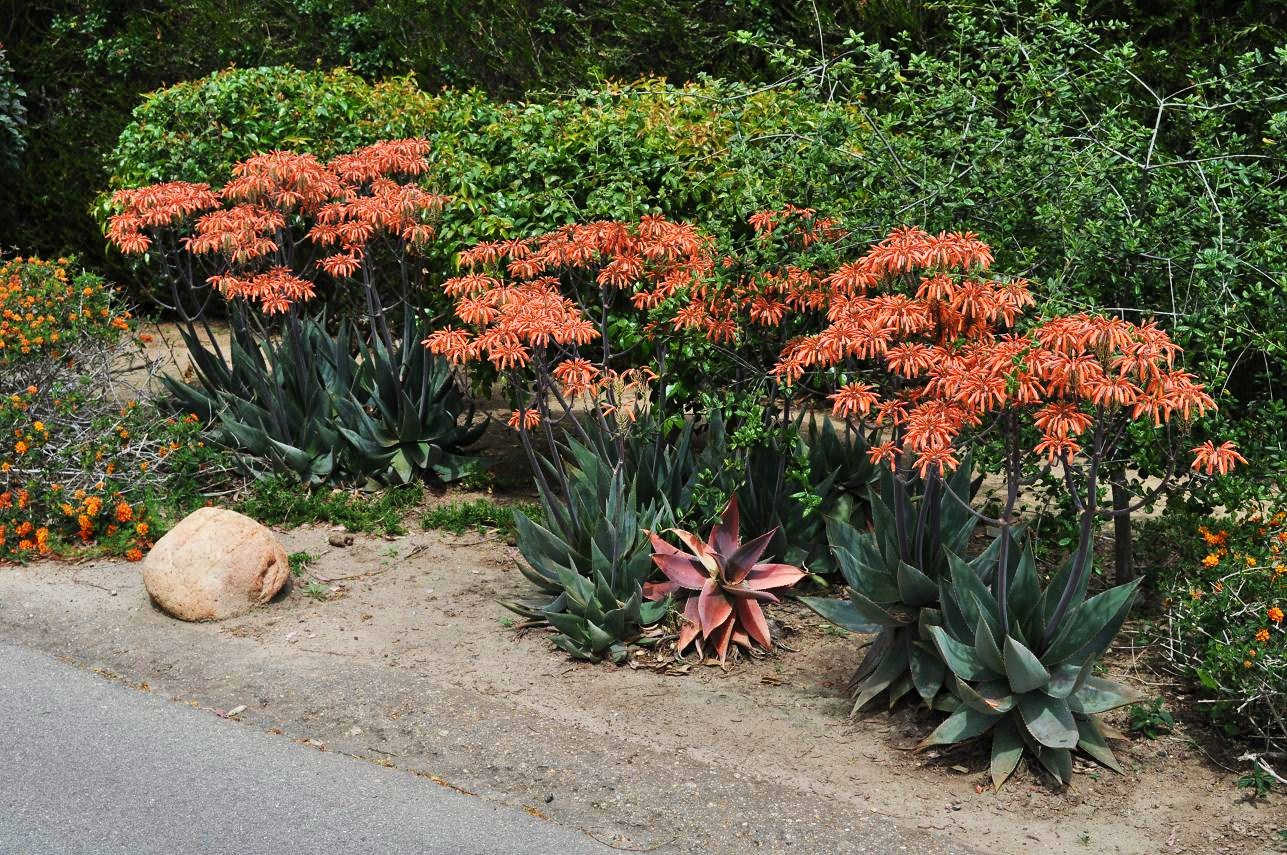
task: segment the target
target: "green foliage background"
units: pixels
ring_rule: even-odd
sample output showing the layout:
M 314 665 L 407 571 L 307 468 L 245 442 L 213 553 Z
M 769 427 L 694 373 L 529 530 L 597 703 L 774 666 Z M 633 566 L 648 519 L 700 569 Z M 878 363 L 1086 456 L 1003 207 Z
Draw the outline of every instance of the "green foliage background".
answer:
M 22 135 L 22 128 L 25 123 L 25 107 L 23 100 L 25 93 L 17 84 L 13 77 L 13 69 L 8 63 L 3 44 L 0 42 L 0 170 L 12 169 L 18 165 L 20 156 L 25 147 L 25 142 Z
M 31 123 L 22 132 L 28 149 L 21 172 L 0 184 L 0 245 L 51 255 L 76 250 L 89 260 L 105 260 L 89 208 L 108 175 L 104 159 L 143 94 L 233 65 L 248 67 L 290 64 L 303 68 L 347 67 L 369 79 L 411 74 L 423 88 L 477 88 L 499 98 L 596 85 L 605 79 L 657 75 L 679 84 L 705 74 L 756 84 L 778 79 L 761 45 L 838 45 L 852 29 L 883 45 L 903 32 L 913 49 L 929 53 L 961 43 L 948 13 L 973 7 L 1007 25 L 1016 17 L 976 2 L 934 3 L 921 0 L 747 0 L 581 0 L 555 3 L 548 0 L 41 0 L 0 0 L 0 43 L 7 45 Z M 1129 22 L 1122 32 L 1142 48 L 1141 69 L 1160 71 L 1170 85 L 1180 83 L 1190 65 L 1211 66 L 1247 50 L 1279 44 L 1287 18 L 1285 7 L 1242 0 L 1107 3 L 1066 0 L 1053 7 L 1088 21 L 1112 16 Z
M 0 186 L 0 244 L 49 255 L 72 249 L 102 263 L 103 249 L 88 209 L 107 177 L 104 159 L 143 94 L 230 66 L 251 67 L 289 64 L 302 68 L 348 67 L 370 79 L 411 74 L 424 89 L 476 87 L 496 97 L 514 98 L 529 92 L 592 85 L 610 77 L 631 78 L 653 73 L 681 83 L 703 72 L 735 79 L 762 80 L 767 72 L 762 52 L 734 37 L 740 31 L 764 33 L 773 39 L 818 40 L 811 3 L 777 0 L 731 3 L 720 0 L 586 0 L 570 3 L 535 0 L 101 0 L 0 0 L 0 41 L 8 46 L 18 85 L 26 89 L 30 125 L 25 133 L 29 151 L 20 176 Z M 835 38 L 868 19 L 916 22 L 918 13 L 878 14 L 881 8 L 901 3 L 847 1 L 823 12 L 823 29 Z

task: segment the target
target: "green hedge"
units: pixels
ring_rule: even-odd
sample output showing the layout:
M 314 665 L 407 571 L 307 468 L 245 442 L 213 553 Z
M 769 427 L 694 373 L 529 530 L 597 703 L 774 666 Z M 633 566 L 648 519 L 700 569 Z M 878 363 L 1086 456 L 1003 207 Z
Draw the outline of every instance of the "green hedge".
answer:
M 232 164 L 253 154 L 277 148 L 308 151 L 325 158 L 380 140 L 417 135 L 431 120 L 436 100 L 420 90 L 410 78 L 396 78 L 372 84 L 348 70 L 297 70 L 286 66 L 225 70 L 149 94 L 135 111 L 107 159 L 113 187 L 133 187 L 164 180 L 210 181 L 218 184 L 227 179 Z
M 767 41 L 816 41 L 820 24 L 833 43 L 851 28 L 874 32 L 921 28 L 920 0 L 876 0 L 818 5 L 823 18 L 815 20 L 812 4 L 798 0 L 759 0 L 752 4 L 721 0 L 380 0 L 48 0 L 0 3 L 0 39 L 8 49 L 17 85 L 25 89 L 29 124 L 22 130 L 28 152 L 17 175 L 0 182 L 0 244 L 53 255 L 75 251 L 93 266 L 107 263 L 90 209 L 107 176 L 103 160 L 144 94 L 230 66 L 248 68 L 289 64 L 302 68 L 349 67 L 369 80 L 411 74 L 424 89 L 477 87 L 497 97 L 514 98 L 534 90 L 595 85 L 604 79 L 659 75 L 682 82 L 704 72 L 736 79 L 763 80 L 764 54 L 743 35 L 761 33 Z
M 456 251 L 482 240 L 547 231 L 565 223 L 596 218 L 634 218 L 653 211 L 697 221 L 717 232 L 738 228 L 750 211 L 791 202 L 846 207 L 853 192 L 854 139 L 862 134 L 858 113 L 851 105 L 820 103 L 812 94 L 791 88 L 760 90 L 741 84 L 707 81 L 675 87 L 653 78 L 529 102 L 497 102 L 476 91 L 447 90 L 430 96 L 402 78 L 370 86 L 346 71 L 325 73 L 280 67 L 228 70 L 151 94 L 134 112 L 109 159 L 114 189 L 164 180 L 226 181 L 233 163 L 252 152 L 284 147 L 323 156 L 388 137 L 423 136 L 431 139 L 434 188 L 456 198 L 444 216 L 433 259 L 435 272 L 446 275 Z

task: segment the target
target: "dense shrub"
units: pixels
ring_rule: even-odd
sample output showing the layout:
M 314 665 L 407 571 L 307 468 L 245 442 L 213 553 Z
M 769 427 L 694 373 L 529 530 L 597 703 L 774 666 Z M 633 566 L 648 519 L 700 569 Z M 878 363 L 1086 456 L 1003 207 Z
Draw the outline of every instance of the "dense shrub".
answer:
M 1287 365 L 1282 245 L 1287 232 L 1278 141 L 1287 125 L 1281 72 L 1287 53 L 1247 53 L 1214 70 L 1196 69 L 1182 86 L 1167 75 L 1147 79 L 1158 58 L 1129 42 L 1120 27 L 1085 23 L 1052 3 L 1028 17 L 1001 2 L 948 14 L 958 39 L 923 53 L 910 41 L 852 41 L 848 55 L 823 67 L 816 56 L 779 51 L 776 58 L 799 85 L 760 89 L 709 81 L 676 88 L 651 79 L 509 105 L 450 90 L 434 97 L 422 131 L 432 139 L 438 189 L 458 199 L 444 220 L 434 270 L 447 275 L 453 249 L 481 240 L 514 237 L 592 218 L 630 219 L 651 212 L 699 222 L 717 240 L 736 233 L 746 212 L 787 203 L 810 204 L 846 218 L 864 239 L 888 222 L 913 221 L 932 231 L 971 221 L 990 239 L 1000 263 L 1030 272 L 1063 309 L 1103 308 L 1131 319 L 1158 318 L 1221 394 L 1227 433 L 1255 452 L 1251 471 L 1269 472 L 1282 460 L 1287 418 L 1274 390 Z M 1162 462 L 1146 442 L 1129 449 L 1137 465 L 1150 472 Z M 1235 504 L 1248 494 L 1244 485 L 1214 498 Z M 819 100 L 817 86 L 844 98 Z
M 920 3 L 900 0 L 843 5 L 833 11 L 821 3 L 822 20 L 816 20 L 813 5 L 787 0 L 744 4 L 683 0 L 592 0 L 570 4 L 545 0 L 392 1 L 375 3 L 346 0 L 159 0 L 45 0 L 39 3 L 10 0 L 0 4 L 0 38 L 9 48 L 18 84 L 28 92 L 30 156 L 15 183 L 0 183 L 0 244 L 15 244 L 53 255 L 73 248 L 99 262 L 101 250 L 88 209 L 105 182 L 104 159 L 143 94 L 224 68 L 291 64 L 301 68 L 349 66 L 369 79 L 412 74 L 425 89 L 478 87 L 501 98 L 520 97 L 530 91 L 595 85 L 605 79 L 657 74 L 681 82 L 704 72 L 735 79 L 759 80 L 765 69 L 762 50 L 747 43 L 746 35 L 760 33 L 774 43 L 786 37 L 813 44 L 821 26 L 832 43 L 850 29 L 882 33 L 918 27 Z
M 22 127 L 25 123 L 25 107 L 22 100 L 26 94 L 13 79 L 13 70 L 7 59 L 3 44 L 0 42 L 0 170 L 12 169 L 18 165 L 20 155 L 25 148 L 25 141 L 22 135 Z
M 201 79 L 179 84 L 148 94 L 132 115 L 108 157 L 113 188 L 132 187 L 169 180 L 202 181 L 221 184 L 230 178 L 233 165 L 254 154 L 275 149 L 307 152 L 324 159 L 382 140 L 417 136 L 434 111 L 434 99 L 424 93 L 407 77 L 371 84 L 348 70 L 298 70 L 287 66 L 222 70 Z
M 1159 585 L 1167 609 L 1164 651 L 1181 674 L 1197 685 L 1201 705 L 1231 732 L 1279 749 L 1287 745 L 1287 625 L 1283 622 L 1287 601 L 1287 512 L 1280 511 L 1234 519 L 1207 519 L 1170 542 L 1179 564 L 1166 569 Z
M 444 212 L 436 249 L 429 256 L 435 273 L 449 276 L 455 251 L 483 240 L 507 239 L 594 219 L 632 219 L 661 211 L 671 218 L 701 220 L 714 234 L 736 231 L 749 211 L 824 198 L 829 207 L 845 208 L 856 186 L 850 147 L 861 132 L 858 114 L 853 106 L 820 103 L 811 93 L 792 88 L 757 90 L 745 85 L 712 81 L 675 86 L 651 78 L 522 103 L 496 102 L 476 92 L 448 90 L 432 96 L 420 92 L 405 78 L 369 86 L 350 73 L 272 69 L 232 69 L 152 94 L 138 109 L 111 156 L 112 185 L 123 188 L 170 180 L 223 182 L 236 162 L 251 153 L 279 148 L 324 156 L 389 137 L 420 136 L 430 141 L 432 189 L 453 196 L 453 205 Z
M 169 417 L 137 399 L 138 392 L 122 374 L 139 358 L 138 343 L 131 337 L 129 316 L 99 277 L 79 271 L 66 260 L 51 262 L 18 258 L 0 265 L 0 437 L 0 561 L 17 560 L 70 548 L 93 547 L 137 559 L 170 520 L 170 515 L 199 500 L 197 490 L 219 467 L 205 447 L 196 417 Z

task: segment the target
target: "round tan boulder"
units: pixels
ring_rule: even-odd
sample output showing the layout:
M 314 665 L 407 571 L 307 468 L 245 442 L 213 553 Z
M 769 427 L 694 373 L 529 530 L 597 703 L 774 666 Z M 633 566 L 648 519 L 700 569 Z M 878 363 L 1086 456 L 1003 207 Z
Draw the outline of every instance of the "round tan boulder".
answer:
M 187 516 L 159 540 L 144 559 L 142 573 L 147 592 L 158 606 L 175 617 L 190 621 L 218 620 L 242 614 L 272 598 L 281 588 L 290 574 L 287 553 L 270 530 L 247 516 L 225 509 L 205 507 Z

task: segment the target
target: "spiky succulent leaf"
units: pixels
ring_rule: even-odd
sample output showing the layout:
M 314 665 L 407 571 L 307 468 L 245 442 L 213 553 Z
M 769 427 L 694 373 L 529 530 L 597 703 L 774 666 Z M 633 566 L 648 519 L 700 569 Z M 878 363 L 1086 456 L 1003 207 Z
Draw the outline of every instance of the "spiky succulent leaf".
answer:
M 931 702 L 942 688 L 947 669 L 931 646 L 918 642 L 912 645 L 909 652 L 909 669 L 913 684 L 917 692 L 924 701 Z
M 1078 733 L 1071 709 L 1065 700 L 1051 697 L 1041 692 L 1034 691 L 1019 695 L 1017 706 L 1028 732 L 1041 744 L 1053 748 L 1075 748 L 1078 740 Z
M 945 664 L 956 676 L 964 680 L 980 680 L 995 679 L 998 675 L 984 664 L 975 653 L 972 647 L 957 641 L 948 635 L 944 628 L 936 626 L 930 628 L 931 637 Z
M 1007 716 L 995 726 L 991 751 L 990 774 L 995 790 L 999 791 L 1018 766 L 1024 752 L 1024 741 L 1013 716 Z
M 753 640 L 767 650 L 773 643 L 759 602 L 778 600 L 770 591 L 791 586 L 804 577 L 804 572 L 787 564 L 758 563 L 775 532 L 768 532 L 743 543 L 739 541 L 740 530 L 738 497 L 733 495 L 706 542 L 687 530 L 668 529 L 688 551 L 678 549 L 651 536 L 657 550 L 651 558 L 672 583 L 666 590 L 679 596 L 698 588 L 697 595 L 688 594 L 684 606 L 685 619 L 697 625 L 702 640 L 709 640 L 720 660 L 724 661 L 730 642 L 749 647 Z M 680 637 L 679 651 L 698 638 L 696 634 L 686 630 Z M 649 588 L 649 596 L 660 596 L 662 588 Z
M 830 622 L 848 631 L 863 634 L 879 632 L 883 624 L 871 620 L 858 610 L 852 601 L 825 597 L 801 597 L 800 602 Z
M 1090 756 L 1103 765 L 1119 773 L 1124 772 L 1108 744 L 1102 728 L 1095 719 L 1078 715 L 1075 718 L 1079 734 L 1078 748 L 1084 751 Z
M 1127 616 L 1135 593 L 1142 579 L 1136 579 L 1129 583 L 1112 588 L 1082 602 L 1069 612 L 1062 626 L 1054 637 L 1045 655 L 1046 660 L 1054 664 L 1069 662 L 1079 664 L 1101 655 L 1119 631 Z
M 955 744 L 981 735 L 993 729 L 1001 717 L 981 712 L 968 706 L 962 706 L 945 720 L 920 743 L 920 747 Z
M 1106 712 L 1128 704 L 1140 702 L 1143 698 L 1139 693 L 1127 687 L 1099 677 L 1092 676 L 1087 678 L 1083 686 L 1068 696 L 1068 703 L 1074 712 L 1085 715 Z
M 1012 637 L 1007 637 L 1004 643 L 1003 660 L 1006 675 L 1015 694 L 1021 694 L 1042 688 L 1050 682 L 1050 673 L 1035 654 L 1023 644 Z

